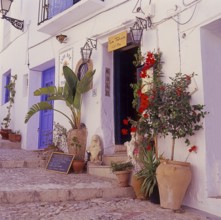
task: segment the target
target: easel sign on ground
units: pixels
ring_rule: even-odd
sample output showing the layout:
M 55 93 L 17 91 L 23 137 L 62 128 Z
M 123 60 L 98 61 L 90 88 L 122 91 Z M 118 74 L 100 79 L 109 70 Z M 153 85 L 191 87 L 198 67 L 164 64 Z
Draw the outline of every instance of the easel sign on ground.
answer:
M 57 172 L 68 174 L 72 164 L 74 157 L 74 155 L 70 154 L 63 153 L 57 152 L 53 152 L 51 155 L 46 167 L 46 170 Z

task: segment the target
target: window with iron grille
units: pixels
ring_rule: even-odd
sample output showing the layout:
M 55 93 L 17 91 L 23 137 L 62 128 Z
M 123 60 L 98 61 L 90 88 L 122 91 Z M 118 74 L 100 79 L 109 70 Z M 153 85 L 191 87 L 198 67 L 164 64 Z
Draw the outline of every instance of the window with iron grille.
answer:
M 48 15 L 48 19 L 49 19 L 65 10 L 70 7 L 74 4 L 80 0 L 76 1 L 70 0 L 63 1 L 59 0 L 49 0 L 49 6 Z
M 73 5 L 80 1 L 81 0 L 39 0 L 39 10 L 38 21 L 38 25 L 47 20 L 50 19 L 56 15 L 69 8 Z
M 49 20 L 50 19 L 60 13 L 76 4 L 82 0 L 39 0 L 39 4 L 38 19 L 38 25 L 39 25 L 45 21 Z M 104 0 L 97 0 L 98 2 L 100 1 L 104 2 Z M 91 0 L 87 0 L 89 1 Z

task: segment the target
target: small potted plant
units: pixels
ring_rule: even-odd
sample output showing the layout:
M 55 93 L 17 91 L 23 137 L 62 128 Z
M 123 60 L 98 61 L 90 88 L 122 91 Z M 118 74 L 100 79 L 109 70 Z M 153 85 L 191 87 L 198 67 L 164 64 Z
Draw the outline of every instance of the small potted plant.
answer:
M 132 171 L 133 165 L 131 161 L 127 162 L 113 162 L 112 160 L 111 165 L 112 172 L 117 176 L 117 177 L 119 185 L 119 186 L 124 187 L 128 187 L 129 185 L 130 176 Z
M 14 98 L 16 93 L 15 88 L 15 83 L 17 79 L 17 75 L 13 75 L 12 77 L 11 75 L 11 79 L 9 83 L 5 88 L 9 90 L 9 102 L 7 108 L 7 115 L 4 117 L 2 122 L 1 123 L 1 129 L 0 133 L 2 137 L 2 139 L 4 139 L 8 140 L 9 138 L 9 134 L 11 131 L 11 129 L 9 129 L 10 121 L 11 123 L 11 109 L 14 103 Z
M 72 145 L 74 147 L 75 151 L 74 153 L 73 151 L 74 157 L 72 165 L 73 171 L 76 173 L 82 173 L 84 169 L 85 165 L 85 159 L 84 161 L 85 156 L 85 152 L 83 151 L 81 151 L 82 146 L 81 145 L 77 137 L 73 137 L 72 140 L 71 146 Z
M 9 134 L 9 141 L 14 142 L 21 142 L 21 136 L 22 138 L 21 133 L 18 129 L 17 131 L 13 131 L 10 133 Z

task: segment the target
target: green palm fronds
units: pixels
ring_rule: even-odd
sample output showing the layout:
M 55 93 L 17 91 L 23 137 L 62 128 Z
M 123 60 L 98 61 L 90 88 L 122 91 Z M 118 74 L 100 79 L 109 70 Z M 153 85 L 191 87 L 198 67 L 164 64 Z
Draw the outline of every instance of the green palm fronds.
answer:
M 83 78 L 79 81 L 75 73 L 68 67 L 64 65 L 63 70 L 66 81 L 64 87 L 58 87 L 54 86 L 39 88 L 34 93 L 35 96 L 47 95 L 47 100 L 33 105 L 29 110 L 25 117 L 25 123 L 27 123 L 32 116 L 39 111 L 44 110 L 52 110 L 56 111 L 60 113 L 68 119 L 70 124 L 71 124 L 72 128 L 79 128 L 81 121 L 81 102 L 82 94 L 89 91 L 91 88 L 93 77 L 96 71 L 88 71 Z M 49 101 L 56 101 L 54 100 L 64 101 L 66 105 L 71 111 L 71 117 L 67 116 L 65 113 L 53 108 L 52 104 L 49 103 Z

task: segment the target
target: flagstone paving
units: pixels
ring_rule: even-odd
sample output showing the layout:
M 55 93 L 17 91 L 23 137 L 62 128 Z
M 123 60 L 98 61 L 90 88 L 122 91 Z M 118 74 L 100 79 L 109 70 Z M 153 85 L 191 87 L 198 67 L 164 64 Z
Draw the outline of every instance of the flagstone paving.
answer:
M 44 203 L 46 202 L 35 203 L 19 204 L 15 206 L 7 204 L 0 205 L 0 219 L 3 220 L 216 220 L 220 219 L 205 213 L 199 213 L 198 211 L 186 208 L 184 213 L 174 213 L 173 211 L 160 208 L 160 206 L 151 203 L 147 201 L 143 201 L 131 199 L 130 198 L 106 199 L 92 199 L 84 201 L 76 201 L 56 202 Z

